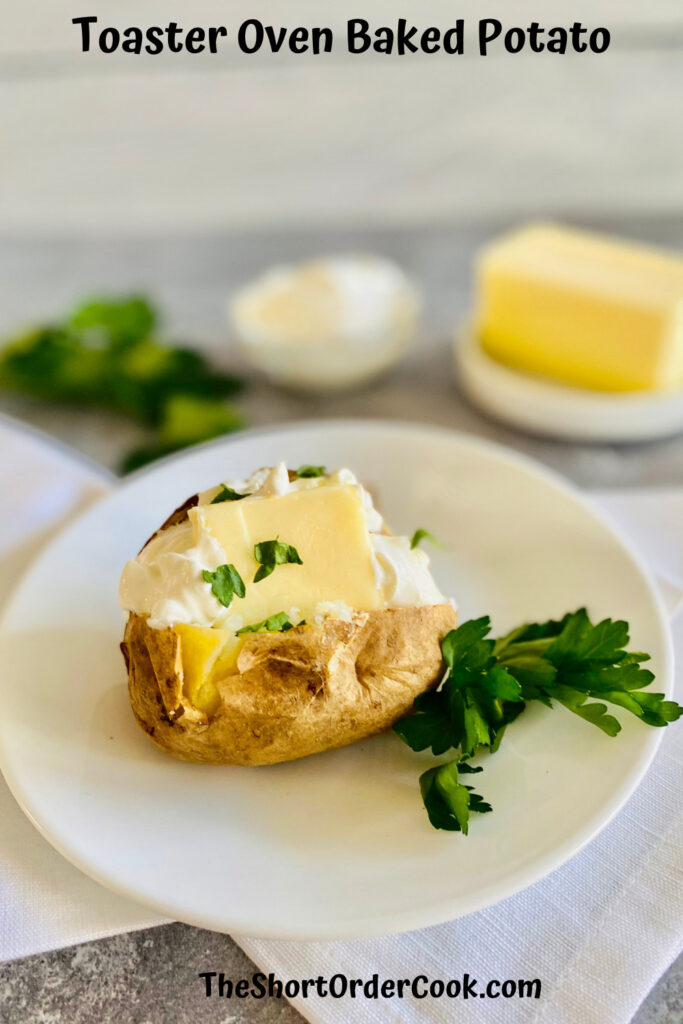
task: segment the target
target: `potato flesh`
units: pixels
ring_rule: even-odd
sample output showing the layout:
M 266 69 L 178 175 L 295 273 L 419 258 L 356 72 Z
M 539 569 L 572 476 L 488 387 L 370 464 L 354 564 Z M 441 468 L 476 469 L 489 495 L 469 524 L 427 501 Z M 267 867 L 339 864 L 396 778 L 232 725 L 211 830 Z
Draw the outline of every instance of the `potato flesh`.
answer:
M 224 649 L 229 646 L 230 650 L 238 648 L 240 639 L 228 631 L 217 628 L 178 624 L 173 628 L 181 642 L 180 646 L 183 674 L 183 691 L 188 701 L 209 715 L 218 706 L 218 690 L 211 677 L 213 668 L 222 656 Z M 233 660 L 236 661 L 236 649 Z

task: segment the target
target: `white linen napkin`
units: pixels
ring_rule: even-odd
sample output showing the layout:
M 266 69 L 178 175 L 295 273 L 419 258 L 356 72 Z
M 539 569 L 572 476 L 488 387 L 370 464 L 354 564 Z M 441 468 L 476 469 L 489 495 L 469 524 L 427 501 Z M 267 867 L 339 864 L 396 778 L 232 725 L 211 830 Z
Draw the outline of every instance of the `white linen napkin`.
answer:
M 162 919 L 156 914 L 97 885 L 60 856 L 34 828 L 20 810 L 0 774 L 0 962 L 160 923 Z M 105 493 L 115 483 L 115 477 L 53 441 L 6 418 L 0 416 L 0 606 L 4 602 L 26 565 L 48 539 L 88 504 Z
M 615 821 L 583 853 L 545 880 L 493 908 L 452 923 L 395 937 L 339 943 L 299 943 L 236 939 L 261 968 L 285 980 L 343 973 L 350 978 L 409 978 L 419 974 L 446 979 L 468 973 L 483 983 L 491 979 L 542 979 L 542 999 L 358 1001 L 315 998 L 292 1001 L 308 1020 L 329 1024 L 347 1021 L 360 1013 L 368 1022 L 468 1021 L 514 1024 L 626 1024 L 647 992 L 683 946 L 683 890 L 680 852 L 683 844 L 683 744 L 679 729 L 667 729 L 661 751 L 641 787 Z M 62 859 L 28 823 L 0 779 L 0 962 L 164 922 L 159 916 L 101 888 Z M 0 421 L 0 602 L 9 584 L 48 534 L 108 486 L 109 480 L 77 457 L 69 460 L 63 449 Z M 607 493 L 598 501 L 630 534 L 659 578 L 672 613 L 683 597 L 683 490 Z M 683 618 L 675 625 L 679 663 L 683 663 Z M 679 673 L 677 699 L 683 701 L 683 679 Z

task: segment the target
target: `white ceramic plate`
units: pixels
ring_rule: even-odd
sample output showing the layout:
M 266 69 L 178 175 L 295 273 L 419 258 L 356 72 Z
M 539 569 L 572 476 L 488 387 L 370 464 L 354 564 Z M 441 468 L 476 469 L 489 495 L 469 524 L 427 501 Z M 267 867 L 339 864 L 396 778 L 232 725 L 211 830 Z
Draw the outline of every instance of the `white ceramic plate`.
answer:
M 565 711 L 533 707 L 509 731 L 501 752 L 487 759 L 479 788 L 492 802 L 495 812 L 475 820 L 469 838 L 430 829 L 416 783 L 430 756 L 413 754 L 393 734 L 290 764 L 252 769 L 181 764 L 158 751 L 134 723 L 128 704 L 123 665 L 118 648 L 123 622 L 116 599 L 119 570 L 172 508 L 197 489 L 275 461 L 351 466 L 372 487 L 390 523 L 402 533 L 427 526 L 447 545 L 433 556 L 436 575 L 444 591 L 456 595 L 463 618 L 490 612 L 496 632 L 587 604 L 594 616 L 623 616 L 631 622 L 634 646 L 651 651 L 659 688 L 670 689 L 671 657 L 666 620 L 652 586 L 623 541 L 582 499 L 548 471 L 502 448 L 452 433 L 395 424 L 320 422 L 251 433 L 195 450 L 133 477 L 64 532 L 32 567 L 9 606 L 0 634 L 0 751 L 3 770 L 16 798 L 43 834 L 72 862 L 105 885 L 189 923 L 244 935 L 291 938 L 341 938 L 405 930 L 444 921 L 493 903 L 534 882 L 570 857 L 606 824 L 635 788 L 657 748 L 660 733 L 629 720 L 615 741 Z
M 621 443 L 650 441 L 683 432 L 683 389 L 670 393 L 602 393 L 563 385 L 517 371 L 494 360 L 479 345 L 472 329 L 468 325 L 456 341 L 454 350 L 457 373 L 464 389 L 474 403 L 494 417 L 515 427 L 532 433 L 566 440 Z

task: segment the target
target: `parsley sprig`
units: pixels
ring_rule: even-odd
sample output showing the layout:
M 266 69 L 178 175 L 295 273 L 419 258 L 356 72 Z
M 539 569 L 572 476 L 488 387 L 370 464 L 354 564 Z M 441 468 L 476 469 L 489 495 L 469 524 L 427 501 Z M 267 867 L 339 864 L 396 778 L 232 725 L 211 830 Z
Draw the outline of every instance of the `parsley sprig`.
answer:
M 123 463 L 124 473 L 175 450 L 240 428 L 244 422 L 239 410 L 224 401 L 240 391 L 243 382 L 211 365 L 197 350 L 172 343 L 160 336 L 158 312 L 149 300 L 141 296 L 99 297 L 85 301 L 67 315 L 18 334 L 3 345 L 0 354 L 0 388 L 79 408 L 87 406 L 112 410 L 135 419 L 149 429 L 148 443 L 130 452 Z
M 642 691 L 654 680 L 653 672 L 641 666 L 650 659 L 646 653 L 626 651 L 629 639 L 627 622 L 607 619 L 593 625 L 584 607 L 557 620 L 521 626 L 495 641 L 489 638 L 491 626 L 488 617 L 471 620 L 447 634 L 441 645 L 448 672 L 441 688 L 419 695 L 414 704 L 415 713 L 397 722 L 393 729 L 416 752 L 430 748 L 436 756 L 455 748 L 459 756 L 424 773 L 420 781 L 423 798 L 433 827 L 467 831 L 469 812 L 491 810 L 476 793 L 459 782 L 459 773 L 471 770 L 466 760 L 482 748 L 497 751 L 507 726 L 523 712 L 529 702 L 537 700 L 552 708 L 557 702 L 613 738 L 622 728 L 617 718 L 607 712 L 610 704 L 631 712 L 649 726 L 662 727 L 680 718 L 683 708 L 660 693 Z

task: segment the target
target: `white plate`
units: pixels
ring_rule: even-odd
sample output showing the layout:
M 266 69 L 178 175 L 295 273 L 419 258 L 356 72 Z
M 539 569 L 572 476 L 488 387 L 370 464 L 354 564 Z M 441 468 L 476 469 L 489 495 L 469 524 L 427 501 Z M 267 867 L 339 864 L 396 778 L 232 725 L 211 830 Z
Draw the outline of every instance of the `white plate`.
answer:
M 594 616 L 623 616 L 631 622 L 633 645 L 651 651 L 659 688 L 671 688 L 671 652 L 665 616 L 647 576 L 612 527 L 561 481 L 529 460 L 485 442 L 433 429 L 358 421 L 350 423 L 321 422 L 251 433 L 200 448 L 133 477 L 64 532 L 33 566 L 13 598 L 0 634 L 0 749 L 3 771 L 17 799 L 44 836 L 72 862 L 104 884 L 188 923 L 252 936 L 330 939 L 405 930 L 444 921 L 494 903 L 538 879 L 574 854 L 609 821 L 634 789 L 658 747 L 660 734 L 631 719 L 615 741 L 565 711 L 533 707 L 509 731 L 501 752 L 487 759 L 480 789 L 494 804 L 494 813 L 477 818 L 468 837 L 431 830 L 420 801 L 417 779 L 431 757 L 414 754 L 392 734 L 294 763 L 257 769 L 204 767 L 176 762 L 157 750 L 132 720 L 118 645 L 123 623 L 115 600 L 120 569 L 169 511 L 188 495 L 219 480 L 280 460 L 352 467 L 371 485 L 391 525 L 402 532 L 428 526 L 447 546 L 434 555 L 435 573 L 444 590 L 457 596 L 463 618 L 490 612 L 496 630 L 562 613 L 586 602 Z
M 497 419 L 532 433 L 566 440 L 621 443 L 650 441 L 683 432 L 683 388 L 671 393 L 606 393 L 566 386 L 517 371 L 494 360 L 480 346 L 471 328 L 467 326 L 455 343 L 455 359 L 458 376 L 466 393 L 476 405 Z

